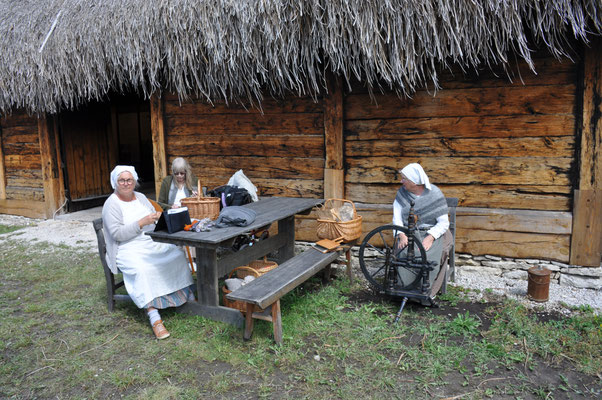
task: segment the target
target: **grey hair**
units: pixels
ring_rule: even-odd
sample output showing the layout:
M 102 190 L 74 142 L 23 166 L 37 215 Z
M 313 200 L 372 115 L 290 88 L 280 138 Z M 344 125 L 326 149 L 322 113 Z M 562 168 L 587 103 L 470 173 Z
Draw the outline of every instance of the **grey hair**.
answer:
M 172 174 L 175 180 L 175 172 L 186 172 L 186 177 L 185 184 L 187 188 L 191 190 L 195 187 L 192 181 L 192 173 L 191 168 L 189 164 L 185 159 L 181 157 L 176 157 L 172 162 Z

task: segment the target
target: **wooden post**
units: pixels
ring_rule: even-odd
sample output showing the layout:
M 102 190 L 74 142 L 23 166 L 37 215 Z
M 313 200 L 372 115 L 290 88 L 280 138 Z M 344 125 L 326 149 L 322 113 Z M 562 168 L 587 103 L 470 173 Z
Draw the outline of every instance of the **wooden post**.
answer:
M 64 196 L 64 188 L 62 187 L 60 165 L 60 156 L 57 152 L 57 133 L 52 122 L 47 120 L 46 116 L 38 118 L 38 130 L 44 194 L 45 210 L 45 217 L 51 219 L 60 206 Z
M 154 171 L 156 195 L 158 199 L 162 179 L 167 175 L 167 162 L 165 144 L 165 132 L 163 115 L 163 100 L 159 93 L 156 93 L 151 96 L 150 101 L 151 131 L 152 135 L 153 151 Z
M 328 92 L 324 97 L 324 122 L 325 144 L 324 194 L 324 198 L 344 198 L 344 163 L 343 159 L 344 153 L 343 124 L 343 98 L 342 81 L 341 77 L 330 76 L 328 79 Z
M 592 266 L 600 266 L 602 249 L 602 117 L 602 40 L 594 37 L 590 47 L 586 48 L 584 60 L 583 109 L 581 131 L 581 150 L 579 162 L 579 190 L 575 191 L 574 200 L 570 263 L 575 265 Z
M 2 119 L 0 119 L 0 200 L 2 200 L 6 199 L 6 184 L 5 169 L 3 149 L 2 142 L 2 128 L 1 123 Z

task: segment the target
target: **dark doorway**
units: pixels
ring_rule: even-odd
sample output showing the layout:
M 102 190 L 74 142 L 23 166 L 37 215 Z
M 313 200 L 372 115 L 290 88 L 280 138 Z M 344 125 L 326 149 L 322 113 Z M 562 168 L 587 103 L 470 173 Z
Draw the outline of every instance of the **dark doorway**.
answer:
M 101 205 L 113 191 L 110 182 L 110 171 L 118 164 L 134 165 L 139 175 L 141 186 L 138 190 L 148 192 L 153 190 L 154 176 L 149 102 L 140 99 L 136 96 L 114 96 L 111 102 L 90 103 L 73 111 L 64 112 L 59 115 L 59 124 L 66 196 L 68 201 L 67 210 L 71 212 Z

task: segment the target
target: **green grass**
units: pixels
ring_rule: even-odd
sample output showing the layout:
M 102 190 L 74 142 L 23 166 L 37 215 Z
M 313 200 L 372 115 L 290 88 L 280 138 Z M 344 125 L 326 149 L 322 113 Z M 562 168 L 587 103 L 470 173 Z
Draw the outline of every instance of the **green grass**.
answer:
M 359 284 L 351 285 L 343 277 L 325 286 L 316 278 L 281 299 L 285 343 L 275 346 L 271 337 L 271 324 L 257 320 L 252 340 L 244 343 L 240 329 L 202 318 L 163 310 L 162 316 L 173 337 L 163 341 L 155 341 L 145 315 L 132 304 L 118 303 L 114 313 L 107 312 L 104 278 L 97 253 L 50 245 L 31 245 L 10 241 L 4 242 L 0 264 L 0 398 L 100 398 L 155 399 L 244 398 L 373 399 L 388 398 L 412 399 L 461 396 L 465 398 L 560 398 L 580 395 L 593 398 L 600 394 L 599 376 L 602 372 L 602 318 L 587 307 L 574 310 L 571 317 L 540 323 L 536 316 L 516 302 L 489 305 L 479 314 L 461 310 L 452 316 L 422 307 L 406 307 L 398 324 L 391 323 L 400 303 L 384 300 L 352 301 L 353 294 L 362 291 Z M 460 307 L 467 298 L 465 289 L 452 287 L 442 303 L 446 307 Z M 539 385 L 536 373 L 552 375 L 553 379 Z
M 24 228 L 26 226 L 12 226 L 0 224 L 0 234 L 4 234 L 16 231 L 17 230 Z

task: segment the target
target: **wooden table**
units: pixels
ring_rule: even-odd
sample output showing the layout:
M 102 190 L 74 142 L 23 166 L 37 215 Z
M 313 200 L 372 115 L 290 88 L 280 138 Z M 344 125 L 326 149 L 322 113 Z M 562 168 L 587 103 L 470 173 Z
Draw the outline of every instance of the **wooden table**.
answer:
M 219 295 L 218 278 L 226 275 L 238 266 L 245 265 L 270 253 L 277 251 L 277 262 L 282 263 L 294 256 L 295 230 L 295 215 L 310 212 L 313 207 L 323 203 L 324 199 L 269 197 L 244 206 L 256 211 L 257 215 L 256 220 L 251 224 L 245 227 L 212 228 L 210 232 L 192 232 L 182 231 L 170 234 L 165 231 L 146 233 L 155 241 L 195 247 L 196 251 L 197 273 L 197 302 L 189 302 L 181 307 L 182 311 L 229 323 L 238 326 L 243 326 L 244 318 L 238 310 L 226 307 L 219 306 Z M 217 252 L 219 246 L 230 247 L 232 240 L 238 236 L 259 228 L 269 225 L 278 221 L 278 233 L 243 249 L 219 258 Z

